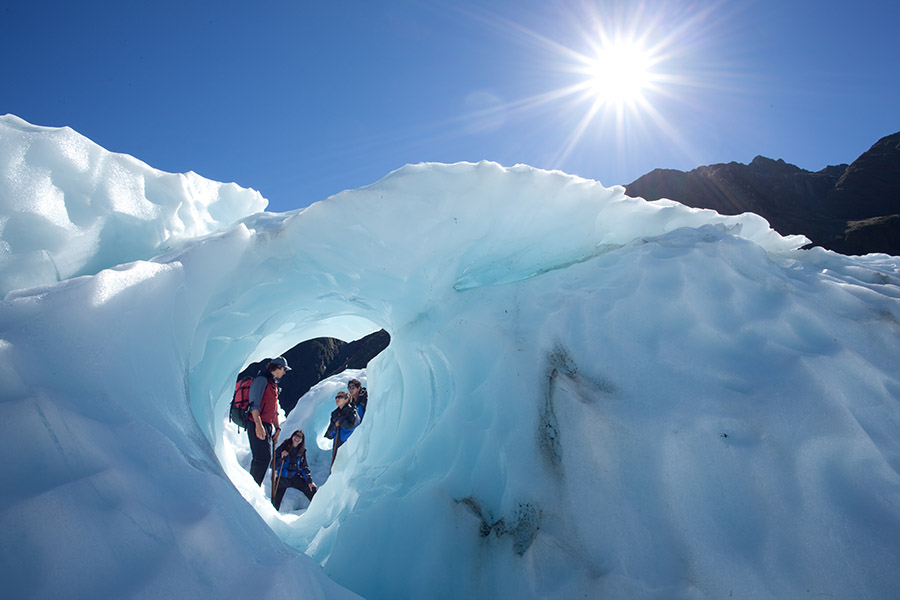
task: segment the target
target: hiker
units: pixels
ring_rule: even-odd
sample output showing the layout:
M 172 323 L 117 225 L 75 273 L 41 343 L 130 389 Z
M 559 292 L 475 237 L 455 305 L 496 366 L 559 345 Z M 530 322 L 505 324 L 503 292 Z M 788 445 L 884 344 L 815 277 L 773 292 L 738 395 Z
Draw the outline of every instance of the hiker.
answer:
M 350 401 L 350 396 L 346 391 L 341 391 L 336 394 L 335 400 L 337 408 L 331 414 L 331 418 L 329 427 L 325 434 L 326 438 L 334 440 L 331 465 L 333 466 L 338 448 L 347 440 L 352 433 L 353 429 L 359 424 L 360 418 L 356 408 Z
M 298 489 L 311 501 L 317 490 L 317 486 L 313 483 L 307 461 L 304 431 L 297 430 L 279 446 L 276 452 L 276 458 L 280 463 L 276 483 L 276 490 L 272 498 L 272 502 L 275 508 L 279 510 L 285 493 L 288 488 Z
M 362 422 L 367 406 L 368 396 L 367 389 L 362 386 L 360 381 L 354 378 L 347 383 L 351 402 L 356 408 L 360 419 L 360 423 Z
M 279 356 L 269 361 L 265 368 L 261 369 L 250 385 L 249 396 L 249 412 L 251 421 L 247 430 L 252 456 L 250 472 L 257 484 L 261 485 L 272 458 L 270 447 L 277 443 L 280 430 L 278 411 L 279 410 L 278 397 L 279 393 L 278 382 L 290 368 L 284 358 Z

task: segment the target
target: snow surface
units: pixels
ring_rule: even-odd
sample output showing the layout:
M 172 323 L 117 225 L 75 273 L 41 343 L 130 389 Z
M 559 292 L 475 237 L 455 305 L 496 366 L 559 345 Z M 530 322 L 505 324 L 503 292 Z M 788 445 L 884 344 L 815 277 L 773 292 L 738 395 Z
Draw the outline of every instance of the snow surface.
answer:
M 12 114 L 0 116 L 0 295 L 17 288 L 50 283 L 83 274 L 91 274 L 133 260 L 148 259 L 182 241 L 229 226 L 248 214 L 264 210 L 268 203 L 258 192 L 205 179 L 195 173 L 173 174 L 156 170 L 132 157 L 109 152 L 69 128 L 51 128 L 32 125 Z
M 351 590 L 367 598 L 894 598 L 900 585 L 900 258 L 881 255 L 846 257 L 819 249 L 803 250 L 804 238 L 778 236 L 758 215 L 724 216 L 665 201 L 650 203 L 563 173 L 483 163 L 406 166 L 367 188 L 345 192 L 296 213 L 250 215 L 233 227 L 183 244 L 171 252 L 46 286 L 9 292 L 0 307 L 0 402 L 7 425 L 3 439 L 0 558 L 7 597 L 124 598 L 352 597 Z M 247 363 L 322 334 L 351 340 L 383 326 L 392 342 L 365 370 L 371 399 L 364 423 L 339 453 L 335 469 L 308 508 L 293 495 L 278 515 L 241 465 L 240 442 L 224 419 L 235 375 Z M 302 399 L 291 418 L 319 439 L 338 382 L 331 381 Z M 37 130 L 44 151 L 28 154 L 5 138 L 2 151 L 49 170 L 52 182 L 65 139 L 53 130 Z M 84 149 L 85 178 L 102 182 L 109 173 Z M 11 250 L 2 272 L 17 268 L 19 253 Z M 88 261 L 110 259 L 110 249 L 97 248 Z M 144 173 L 142 164 L 122 160 L 122 169 Z M 111 218 L 112 235 L 128 229 Z M 2 201 L 18 210 L 16 192 Z

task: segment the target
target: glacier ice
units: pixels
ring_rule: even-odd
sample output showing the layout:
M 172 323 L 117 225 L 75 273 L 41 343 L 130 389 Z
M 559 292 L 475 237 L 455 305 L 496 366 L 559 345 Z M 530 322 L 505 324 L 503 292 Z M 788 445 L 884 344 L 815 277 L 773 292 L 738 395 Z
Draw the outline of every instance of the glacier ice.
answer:
M 0 310 L 0 400 L 7 422 L 0 522 L 7 588 L 17 597 L 236 597 L 252 591 L 266 596 L 353 597 L 351 590 L 367 598 L 562 597 L 704 598 L 889 597 L 900 587 L 900 440 L 900 259 L 881 255 L 846 257 L 819 249 L 803 250 L 804 237 L 776 235 L 758 215 L 725 216 L 664 201 L 650 203 L 563 173 L 485 163 L 408 165 L 373 185 L 339 194 L 295 213 L 247 215 L 235 225 L 147 258 L 54 284 L 8 292 Z M 381 327 L 391 332 L 391 345 L 365 370 L 371 399 L 364 424 L 342 449 L 333 473 L 306 510 L 277 514 L 246 473 L 224 417 L 236 374 L 246 363 L 323 334 L 350 340 Z M 289 418 L 318 436 L 334 382 L 306 396 Z
M 198 237 L 230 225 L 246 215 L 263 210 L 267 203 L 258 192 L 205 179 L 195 173 L 173 174 L 156 170 L 128 155 L 111 153 L 69 128 L 39 127 L 10 114 L 0 116 L 0 295 L 17 288 L 30 287 L 97 272 L 125 262 L 148 259 L 188 239 Z

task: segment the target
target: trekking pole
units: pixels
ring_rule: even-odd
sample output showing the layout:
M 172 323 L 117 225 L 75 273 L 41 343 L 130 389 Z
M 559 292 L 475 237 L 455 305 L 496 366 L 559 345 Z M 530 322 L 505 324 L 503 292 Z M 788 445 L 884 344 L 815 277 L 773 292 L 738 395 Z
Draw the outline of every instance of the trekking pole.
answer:
M 281 463 L 278 468 L 278 473 L 277 477 L 275 481 L 274 488 L 276 489 L 280 486 L 281 472 L 286 461 L 289 460 L 289 456 L 281 461 Z M 274 492 L 273 494 L 273 500 L 274 498 Z
M 272 484 L 271 495 L 271 499 L 274 505 L 274 501 L 276 490 L 276 482 L 275 463 L 276 465 L 274 432 L 273 432 L 271 445 L 272 449 L 272 462 L 271 466 L 272 472 L 271 478 Z

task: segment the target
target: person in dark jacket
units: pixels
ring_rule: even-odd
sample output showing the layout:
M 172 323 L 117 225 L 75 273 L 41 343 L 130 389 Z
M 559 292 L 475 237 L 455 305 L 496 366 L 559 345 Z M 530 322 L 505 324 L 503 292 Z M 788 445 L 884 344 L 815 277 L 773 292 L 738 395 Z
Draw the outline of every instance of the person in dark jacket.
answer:
M 356 408 L 350 401 L 350 397 L 347 392 L 339 391 L 335 398 L 337 407 L 331 414 L 331 418 L 329 427 L 325 434 L 326 438 L 334 440 L 331 465 L 333 465 L 338 449 L 349 437 L 360 421 L 359 415 Z
M 293 431 L 292 436 L 281 444 L 276 451 L 276 458 L 280 465 L 277 476 L 277 489 L 273 495 L 272 502 L 275 508 L 279 510 L 285 493 L 288 488 L 298 489 L 311 501 L 317 490 L 317 486 L 312 480 L 306 457 L 305 436 L 302 430 Z
M 271 461 L 271 447 L 278 442 L 280 430 L 278 412 L 279 408 L 278 399 L 279 392 L 278 381 L 290 369 L 285 359 L 279 356 L 269 361 L 265 368 L 261 369 L 250 385 L 249 394 L 249 412 L 251 419 L 247 432 L 252 455 L 250 470 L 251 475 L 258 485 L 262 484 Z
M 362 422 L 367 406 L 368 396 L 367 389 L 363 387 L 358 379 L 351 379 L 347 384 L 351 402 L 356 408 L 360 419 L 360 423 Z

